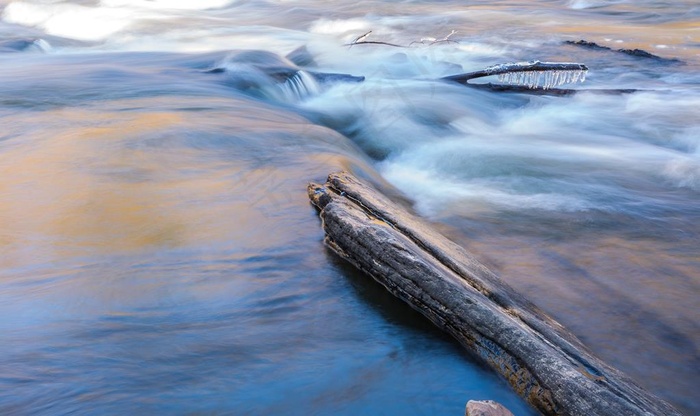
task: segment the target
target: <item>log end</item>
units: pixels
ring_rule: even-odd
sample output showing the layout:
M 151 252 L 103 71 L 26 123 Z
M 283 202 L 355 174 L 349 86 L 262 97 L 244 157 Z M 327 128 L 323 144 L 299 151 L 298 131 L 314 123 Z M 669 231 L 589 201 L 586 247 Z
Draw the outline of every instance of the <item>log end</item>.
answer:
M 327 187 L 314 183 L 309 183 L 307 187 L 307 191 L 309 198 L 311 202 L 318 210 L 322 210 L 331 202 L 332 198 Z

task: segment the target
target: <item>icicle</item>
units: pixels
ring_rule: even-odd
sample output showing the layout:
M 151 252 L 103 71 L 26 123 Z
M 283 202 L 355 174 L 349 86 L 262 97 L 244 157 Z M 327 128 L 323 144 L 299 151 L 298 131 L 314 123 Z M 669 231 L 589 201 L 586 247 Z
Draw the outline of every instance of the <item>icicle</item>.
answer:
M 561 85 L 585 81 L 588 68 L 583 64 L 577 63 L 532 61 L 501 64 L 488 67 L 483 70 L 449 76 L 441 79 L 465 84 L 474 79 L 491 76 L 497 76 L 500 84 L 521 85 L 533 89 L 549 89 Z
M 585 71 L 579 70 L 551 70 L 547 71 L 533 71 L 509 72 L 498 74 L 498 79 L 499 83 L 511 85 L 521 85 L 533 89 L 535 88 L 550 89 L 561 85 L 582 82 L 585 80 Z
M 573 83 L 577 83 L 580 79 L 581 77 L 581 73 L 579 72 L 577 72 L 573 74 Z
M 553 83 L 553 73 L 551 72 L 545 72 L 543 86 L 542 84 L 542 88 L 547 89 L 551 88 L 551 87 Z
M 497 76 L 500 83 L 511 85 L 521 85 L 533 89 L 537 88 L 550 89 L 562 85 L 580 82 L 584 82 L 587 70 L 585 66 L 580 64 L 560 63 L 545 63 L 537 61 L 497 65 L 484 69 L 486 75 L 492 74 Z
M 561 85 L 561 81 L 562 73 L 561 71 L 554 71 L 553 74 L 553 80 L 552 87 L 556 87 L 560 85 Z

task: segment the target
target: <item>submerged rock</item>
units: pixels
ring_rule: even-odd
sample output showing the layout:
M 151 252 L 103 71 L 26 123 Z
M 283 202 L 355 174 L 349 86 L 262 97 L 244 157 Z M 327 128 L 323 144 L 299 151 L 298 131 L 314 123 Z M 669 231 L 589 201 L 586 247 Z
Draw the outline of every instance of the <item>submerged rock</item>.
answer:
M 676 58 L 666 58 L 653 54 L 641 49 L 613 49 L 609 47 L 600 45 L 594 42 L 583 40 L 577 41 L 565 41 L 566 44 L 582 47 L 595 50 L 608 51 L 619 53 L 635 57 L 642 58 L 651 59 L 661 63 L 681 63 L 683 62 Z
M 467 404 L 465 412 L 465 416 L 513 416 L 515 415 L 502 405 L 494 401 L 489 400 L 479 401 L 470 400 Z
M 33 50 L 45 52 L 50 49 L 50 45 L 45 40 L 41 39 L 9 39 L 0 41 L 0 52 L 21 52 Z

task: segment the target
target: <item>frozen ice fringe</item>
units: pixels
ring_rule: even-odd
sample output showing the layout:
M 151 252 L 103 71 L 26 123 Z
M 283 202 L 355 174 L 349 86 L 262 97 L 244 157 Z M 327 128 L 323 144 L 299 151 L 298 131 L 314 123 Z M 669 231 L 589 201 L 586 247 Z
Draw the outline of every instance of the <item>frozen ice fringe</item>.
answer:
M 580 82 L 584 82 L 588 69 L 585 65 L 576 63 L 561 63 L 532 61 L 528 62 L 511 63 L 498 65 L 487 68 L 483 71 L 488 75 L 497 75 L 500 83 L 525 86 L 531 89 L 539 88 L 547 90 L 562 85 Z
M 547 90 L 562 85 L 580 82 L 584 82 L 588 69 L 585 65 L 577 63 L 566 63 L 531 61 L 495 65 L 479 71 L 445 77 L 443 79 L 464 84 L 473 79 L 491 76 L 497 76 L 500 83 L 511 85 L 524 86 L 531 89 L 542 89 Z

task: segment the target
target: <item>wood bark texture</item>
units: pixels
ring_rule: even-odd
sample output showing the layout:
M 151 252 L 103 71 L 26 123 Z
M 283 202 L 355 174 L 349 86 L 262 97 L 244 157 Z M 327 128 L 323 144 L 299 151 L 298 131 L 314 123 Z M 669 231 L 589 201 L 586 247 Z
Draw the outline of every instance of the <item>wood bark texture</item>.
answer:
M 643 389 L 622 373 L 598 359 L 571 333 L 511 288 L 459 246 L 439 233 L 427 223 L 391 201 L 370 185 L 345 172 L 330 174 L 325 185 L 309 184 L 308 191 L 311 201 L 319 210 L 326 236 L 325 242 L 335 253 L 371 276 L 398 297 L 456 338 L 473 355 L 506 379 L 515 391 L 544 415 L 681 415 L 672 406 Z

